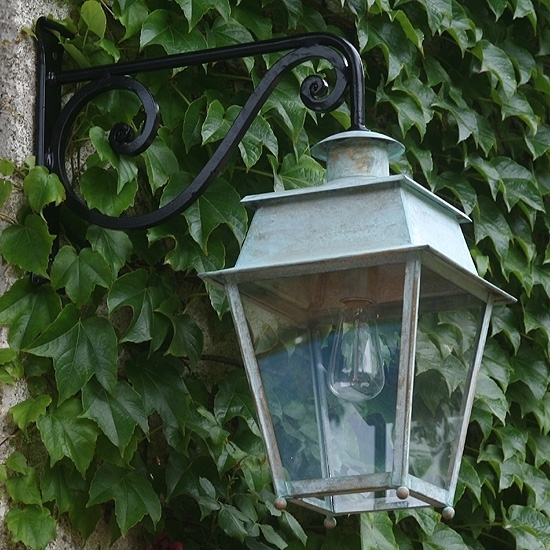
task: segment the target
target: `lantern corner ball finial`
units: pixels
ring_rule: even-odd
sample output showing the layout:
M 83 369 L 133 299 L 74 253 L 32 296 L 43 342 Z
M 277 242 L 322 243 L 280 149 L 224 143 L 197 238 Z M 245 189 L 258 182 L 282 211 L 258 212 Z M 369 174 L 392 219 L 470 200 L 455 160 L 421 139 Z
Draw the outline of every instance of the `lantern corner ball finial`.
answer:
M 442 518 L 446 520 L 450 520 L 454 518 L 455 514 L 455 509 L 451 506 L 446 506 L 442 511 Z

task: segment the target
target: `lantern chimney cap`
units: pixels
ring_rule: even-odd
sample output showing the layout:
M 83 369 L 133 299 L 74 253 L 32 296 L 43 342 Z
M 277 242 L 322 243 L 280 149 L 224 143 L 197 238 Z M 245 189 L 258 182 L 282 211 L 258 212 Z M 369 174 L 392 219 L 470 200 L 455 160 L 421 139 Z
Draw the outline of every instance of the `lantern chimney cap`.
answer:
M 311 155 L 318 159 L 326 161 L 330 150 L 339 142 L 343 140 L 368 140 L 381 142 L 385 142 L 388 154 L 388 159 L 391 160 L 400 156 L 404 153 L 405 149 L 404 145 L 396 140 L 386 135 L 368 130 L 351 130 L 335 134 L 326 138 L 311 148 Z
M 317 158 L 325 161 L 327 170 L 327 183 L 333 183 L 343 178 L 358 177 L 377 178 L 389 176 L 389 161 L 403 153 L 405 146 L 388 136 L 367 130 L 353 130 L 334 135 L 320 142 L 311 149 L 311 154 Z

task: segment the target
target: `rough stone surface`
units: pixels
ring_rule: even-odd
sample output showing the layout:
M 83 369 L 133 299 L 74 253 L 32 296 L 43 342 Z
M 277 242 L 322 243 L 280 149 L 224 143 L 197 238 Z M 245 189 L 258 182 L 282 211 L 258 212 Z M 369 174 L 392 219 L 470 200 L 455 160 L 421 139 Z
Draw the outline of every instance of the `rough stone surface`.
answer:
M 69 15 L 70 3 L 65 1 L 56 2 L 44 0 L 0 0 L 0 158 L 6 157 L 20 164 L 34 152 L 35 86 L 35 46 L 33 37 L 21 30 L 31 27 L 38 16 L 52 14 L 58 18 Z M 48 545 L 47 550 L 101 550 L 109 548 L 116 550 L 146 550 L 146 546 L 139 532 L 132 532 L 111 546 L 110 533 L 102 522 L 86 542 L 82 541 L 78 534 L 74 533 L 63 519 L 59 522 L 56 540 Z M 14 387 L 0 385 L 0 462 L 4 461 L 12 449 L 11 443 L 14 427 L 8 414 L 8 409 L 28 396 L 25 383 L 19 383 Z M 0 486 L 0 549 L 5 550 L 24 550 L 23 544 L 12 544 L 4 522 L 8 507 L 5 490 Z M 14 282 L 14 275 L 0 262 L 0 295 Z M 19 201 L 16 197 L 4 207 L 2 214 L 13 217 Z M 0 347 L 6 345 L 5 334 L 0 333 Z M 6 226 L 6 222 L 0 222 L 0 230 Z

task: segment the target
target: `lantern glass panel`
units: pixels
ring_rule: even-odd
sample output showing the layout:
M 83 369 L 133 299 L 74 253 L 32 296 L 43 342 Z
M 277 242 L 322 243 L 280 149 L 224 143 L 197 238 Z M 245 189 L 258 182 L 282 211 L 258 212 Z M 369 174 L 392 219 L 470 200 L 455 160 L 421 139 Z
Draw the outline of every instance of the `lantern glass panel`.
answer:
M 389 476 L 375 476 L 391 472 L 393 463 L 393 446 L 405 264 L 354 269 L 350 271 L 302 275 L 240 284 L 239 288 L 252 334 L 258 364 L 267 398 L 285 477 L 292 481 L 364 475 L 373 475 L 373 490 L 385 491 Z M 371 375 L 376 368 L 381 375 L 376 380 Z
M 416 343 L 415 372 L 411 426 L 409 473 L 414 476 L 443 489 L 447 489 L 452 469 L 460 443 L 460 436 L 464 420 L 464 409 L 480 324 L 485 303 L 427 268 L 423 267 L 421 279 L 418 326 Z

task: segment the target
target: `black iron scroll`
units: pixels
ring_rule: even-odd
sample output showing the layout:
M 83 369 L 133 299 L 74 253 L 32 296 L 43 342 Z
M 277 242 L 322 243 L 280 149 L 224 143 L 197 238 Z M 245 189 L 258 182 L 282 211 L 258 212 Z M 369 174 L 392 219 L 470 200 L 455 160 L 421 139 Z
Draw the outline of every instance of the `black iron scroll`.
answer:
M 358 51 L 347 40 L 331 34 L 319 33 L 165 56 L 158 58 L 72 70 L 62 70 L 61 61 L 63 49 L 54 33 L 67 36 L 67 32 L 61 25 L 41 17 L 37 23 L 37 35 L 39 42 L 39 65 L 37 107 L 37 162 L 46 166 L 58 175 L 66 190 L 67 204 L 73 211 L 88 222 L 110 229 L 143 229 L 163 223 L 189 206 L 203 193 L 224 167 L 263 105 L 282 78 L 297 65 L 313 59 L 324 59 L 330 62 L 335 72 L 335 81 L 330 92 L 322 77 L 311 75 L 302 82 L 300 94 L 305 106 L 317 112 L 329 112 L 343 103 L 347 90 L 350 96 L 351 130 L 364 129 L 364 76 L 362 63 Z M 191 66 L 284 51 L 289 51 L 269 69 L 253 91 L 226 135 L 212 156 L 190 185 L 169 203 L 152 212 L 126 217 L 109 216 L 87 206 L 74 191 L 67 173 L 65 154 L 74 121 L 83 108 L 97 95 L 110 90 L 126 90 L 135 94 L 141 103 L 145 119 L 140 133 L 136 136 L 130 127 L 123 123 L 116 123 L 109 133 L 109 143 L 114 152 L 125 155 L 141 154 L 152 143 L 159 125 L 158 106 L 150 91 L 132 76 L 139 73 Z M 88 82 L 71 97 L 65 106 L 61 107 L 61 86 L 69 84 L 80 84 Z

